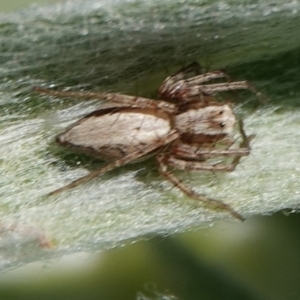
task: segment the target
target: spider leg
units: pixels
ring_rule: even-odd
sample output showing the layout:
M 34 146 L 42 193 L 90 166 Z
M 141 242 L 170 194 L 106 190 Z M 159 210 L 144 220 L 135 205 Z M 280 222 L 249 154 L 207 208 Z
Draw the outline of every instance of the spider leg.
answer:
M 167 77 L 163 82 L 159 88 L 158 93 L 161 98 L 166 99 L 176 99 L 187 100 L 190 96 L 189 96 L 190 90 L 193 91 L 195 90 L 198 93 L 191 95 L 192 96 L 199 96 L 199 85 L 202 86 L 202 83 L 215 79 L 226 77 L 225 73 L 221 71 L 216 71 L 212 72 L 206 73 L 186 79 L 184 79 L 184 73 L 177 73 L 174 75 Z
M 205 85 L 201 85 L 201 91 L 206 94 L 209 94 L 213 95 L 220 92 L 236 90 L 243 89 L 247 89 L 254 93 L 255 94 L 257 93 L 256 89 L 252 86 L 251 86 L 249 82 L 245 81 L 235 81 L 237 82 L 220 83 Z
M 173 155 L 169 153 L 168 154 L 162 153 L 157 158 L 160 173 L 184 193 L 189 197 L 199 201 L 213 208 L 227 211 L 234 217 L 242 221 L 244 218 L 227 204 L 217 200 L 209 198 L 204 195 L 195 192 L 180 181 L 174 174 L 170 173 L 167 169 L 168 166 L 183 170 L 221 171 L 230 172 L 234 170 L 239 163 L 242 156 L 246 156 L 249 155 L 250 149 L 250 142 L 254 135 L 247 136 L 244 130 L 243 121 L 239 120 L 239 129 L 241 137 L 240 148 L 232 149 L 222 149 L 200 148 L 194 145 L 182 144 L 177 145 Z M 216 156 L 235 156 L 230 164 L 218 164 L 212 165 L 202 162 L 184 160 L 184 158 L 195 159 L 205 159 L 207 157 L 213 157 Z M 183 159 L 177 158 L 181 153 L 177 150 L 181 148 L 184 152 L 183 155 Z
M 40 87 L 34 87 L 33 90 L 38 93 L 45 94 L 60 98 L 66 97 L 71 98 L 80 98 L 88 100 L 95 99 L 100 99 L 102 100 L 106 98 L 107 96 L 107 94 L 106 93 L 102 93 L 83 91 L 68 91 L 56 90 Z
M 242 139 L 239 145 L 239 148 L 230 148 L 235 141 L 228 140 L 230 146 L 226 149 L 214 149 L 207 147 L 202 147 L 198 145 L 191 145 L 183 143 L 179 143 L 175 145 L 172 151 L 176 156 L 176 157 L 194 159 L 196 160 L 210 157 L 223 156 L 236 156 L 240 157 L 249 155 L 251 150 L 250 146 L 250 142 L 256 135 L 251 135 L 247 136 L 244 130 L 243 122 L 241 119 L 239 122 L 239 129 Z
M 64 91 L 48 89 L 40 87 L 35 87 L 34 90 L 39 93 L 44 94 L 50 95 L 56 97 L 80 98 L 88 100 L 94 99 L 98 99 L 108 101 L 112 103 L 120 104 L 124 106 L 145 108 L 162 109 L 170 113 L 174 113 L 176 109 L 174 104 L 163 101 L 158 101 L 146 98 L 134 96 L 126 95 L 115 93 L 100 93 L 84 91 Z
M 200 84 L 214 79 L 226 77 L 227 76 L 225 72 L 220 71 L 216 71 L 203 73 L 201 75 L 201 66 L 200 64 L 196 62 L 192 62 L 192 63 L 182 68 L 178 71 L 172 75 L 167 77 L 164 82 L 168 80 L 172 81 L 174 83 L 181 80 L 186 79 L 184 81 L 191 83 L 191 84 L 195 82 L 198 84 Z M 188 74 L 194 72 L 196 76 L 188 78 L 185 79 L 185 78 Z
M 190 86 L 200 85 L 200 84 L 216 79 L 223 78 L 227 76 L 226 73 L 225 73 L 221 71 L 212 71 L 214 72 L 210 72 L 206 73 L 193 77 L 186 79 L 185 82 Z
M 236 90 L 248 90 L 253 93 L 262 104 L 266 104 L 269 100 L 264 94 L 259 91 L 252 85 L 247 81 L 234 81 L 236 82 L 219 83 L 211 84 L 207 84 L 191 87 L 189 91 L 186 91 L 186 97 L 194 97 L 200 94 L 206 95 L 210 95 L 212 96 L 217 94 L 217 93 Z
M 166 164 L 170 166 L 180 170 L 184 170 L 203 171 L 211 171 L 226 172 L 230 172 L 234 171 L 236 167 L 239 163 L 242 156 L 235 156 L 231 163 L 228 164 L 222 163 L 211 164 L 197 161 L 190 161 L 186 160 L 183 158 L 179 158 L 174 155 L 169 155 L 165 157 Z
M 179 135 L 177 131 L 173 130 L 163 139 L 158 140 L 154 143 L 146 146 L 144 148 L 138 149 L 134 152 L 127 155 L 122 158 L 115 161 L 82 177 L 78 179 L 73 181 L 67 185 L 53 191 L 46 195 L 50 196 L 58 194 L 62 192 L 78 186 L 79 185 L 87 182 L 116 168 L 123 166 L 147 154 L 156 149 L 166 145 L 174 140 L 178 139 Z
M 244 219 L 244 218 L 229 205 L 221 201 L 209 198 L 204 195 L 200 194 L 197 193 L 190 188 L 184 184 L 173 174 L 169 172 L 167 168 L 168 164 L 165 160 L 167 156 L 163 153 L 157 156 L 158 166 L 160 174 L 189 197 L 195 200 L 199 201 L 213 209 L 218 209 L 226 211 L 232 215 L 235 218 L 241 221 L 245 220 Z
M 170 100 L 174 100 L 182 102 L 192 101 L 196 99 L 203 100 L 202 98 L 203 96 L 214 95 L 220 92 L 244 89 L 247 89 L 254 93 L 259 100 L 263 103 L 265 103 L 267 99 L 248 82 L 246 81 L 240 81 L 223 83 L 203 84 L 212 80 L 221 78 L 228 77 L 226 73 L 222 71 L 209 72 L 194 76 L 195 77 L 186 78 L 188 73 L 197 68 L 195 63 L 179 70 L 177 73 L 166 78 L 161 85 L 158 91 L 159 96 L 163 99 Z M 198 70 L 200 67 L 198 64 Z
M 174 153 L 176 153 L 176 156 L 184 158 L 184 157 L 188 157 L 190 159 L 198 159 L 211 157 L 222 156 L 248 156 L 250 153 L 250 148 L 246 148 L 226 149 L 215 149 L 207 148 L 203 147 L 203 148 L 193 145 L 185 144 L 178 144 L 174 149 Z
M 256 91 L 257 90 L 246 81 L 238 81 L 236 82 L 221 83 L 209 84 L 203 84 L 195 85 L 187 87 L 186 88 L 182 96 L 184 98 L 194 98 L 200 95 L 216 95 L 217 93 L 235 90 L 246 89 L 250 90 L 252 92 L 259 97 L 260 93 Z

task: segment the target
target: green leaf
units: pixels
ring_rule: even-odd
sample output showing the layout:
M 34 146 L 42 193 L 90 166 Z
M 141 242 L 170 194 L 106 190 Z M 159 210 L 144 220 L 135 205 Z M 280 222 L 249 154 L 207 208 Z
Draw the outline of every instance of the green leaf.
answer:
M 119 92 L 155 98 L 157 88 L 165 77 L 191 61 L 199 61 L 204 68 L 225 69 L 233 80 L 248 80 L 270 100 L 267 106 L 257 105 L 258 99 L 249 93 L 235 93 L 228 96 L 238 103 L 237 112 L 244 120 L 246 133 L 256 135 L 250 156 L 242 161 L 235 172 L 228 174 L 193 173 L 181 172 L 176 173 L 197 191 L 229 204 L 246 218 L 256 214 L 266 215 L 284 209 L 291 211 L 298 209 L 300 201 L 299 110 L 299 97 L 298 67 L 300 59 L 299 45 L 299 4 L 295 2 L 266 1 L 262 3 L 245 1 L 192 1 L 166 0 L 101 2 L 95 1 L 75 1 L 48 7 L 36 7 L 16 14 L 2 15 L 0 26 L 0 140 L 0 164 L 1 262 L 3 268 L 78 251 L 96 251 L 154 234 L 168 234 L 211 225 L 218 220 L 231 218 L 227 213 L 217 212 L 195 204 L 159 176 L 154 160 L 124 167 L 55 197 L 45 198 L 45 194 L 99 167 L 102 163 L 86 156 L 72 153 L 54 146 L 53 138 L 68 125 L 99 106 L 101 102 L 47 97 L 34 93 L 32 88 L 39 85 L 63 89 Z

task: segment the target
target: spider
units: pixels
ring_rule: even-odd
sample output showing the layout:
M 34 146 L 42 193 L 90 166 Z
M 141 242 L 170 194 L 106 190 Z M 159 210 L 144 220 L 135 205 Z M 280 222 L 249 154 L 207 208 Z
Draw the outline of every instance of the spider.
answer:
M 59 97 L 72 97 L 90 99 L 104 99 L 112 103 L 110 107 L 98 109 L 79 120 L 56 137 L 56 142 L 61 145 L 70 147 L 107 161 L 107 165 L 47 194 L 54 195 L 75 187 L 92 179 L 121 166 L 155 155 L 160 174 L 190 198 L 197 200 L 212 209 L 226 211 L 239 220 L 245 219 L 229 205 L 221 201 L 196 192 L 187 186 L 168 170 L 169 167 L 182 170 L 215 171 L 232 172 L 239 163 L 242 156 L 247 156 L 250 152 L 250 141 L 252 137 L 245 134 L 242 121 L 238 122 L 239 128 L 239 144 L 232 136 L 235 130 L 236 117 L 233 111 L 231 103 L 225 102 L 221 103 L 214 100 L 213 96 L 219 92 L 242 89 L 254 90 L 247 81 L 207 83 L 212 80 L 226 77 L 225 72 L 219 71 L 197 74 L 199 67 L 198 63 L 192 63 L 164 80 L 158 91 L 160 101 L 145 98 L 114 93 L 106 93 L 59 91 L 35 87 L 37 92 Z M 211 163 L 210 159 L 221 158 L 221 162 Z M 197 76 L 191 76 L 190 72 L 195 72 Z

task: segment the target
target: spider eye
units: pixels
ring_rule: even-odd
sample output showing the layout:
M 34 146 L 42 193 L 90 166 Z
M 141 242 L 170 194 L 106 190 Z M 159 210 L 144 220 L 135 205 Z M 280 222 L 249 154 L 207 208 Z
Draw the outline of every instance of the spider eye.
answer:
M 222 115 L 223 114 L 223 110 L 221 110 L 220 112 L 219 110 L 219 115 Z
M 225 127 L 226 124 L 225 123 L 221 123 L 219 124 L 221 128 Z

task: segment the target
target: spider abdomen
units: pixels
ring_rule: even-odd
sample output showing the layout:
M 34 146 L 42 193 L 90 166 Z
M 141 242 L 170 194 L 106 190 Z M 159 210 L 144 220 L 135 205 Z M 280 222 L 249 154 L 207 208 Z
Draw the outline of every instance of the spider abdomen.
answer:
M 88 115 L 74 124 L 64 132 L 56 137 L 56 141 L 60 144 L 72 147 L 85 152 L 102 159 L 107 160 L 113 160 L 118 159 L 141 148 L 154 143 L 159 139 L 163 139 L 172 130 L 171 121 L 167 113 L 151 109 L 120 107 L 122 108 L 116 108 L 100 109 Z

